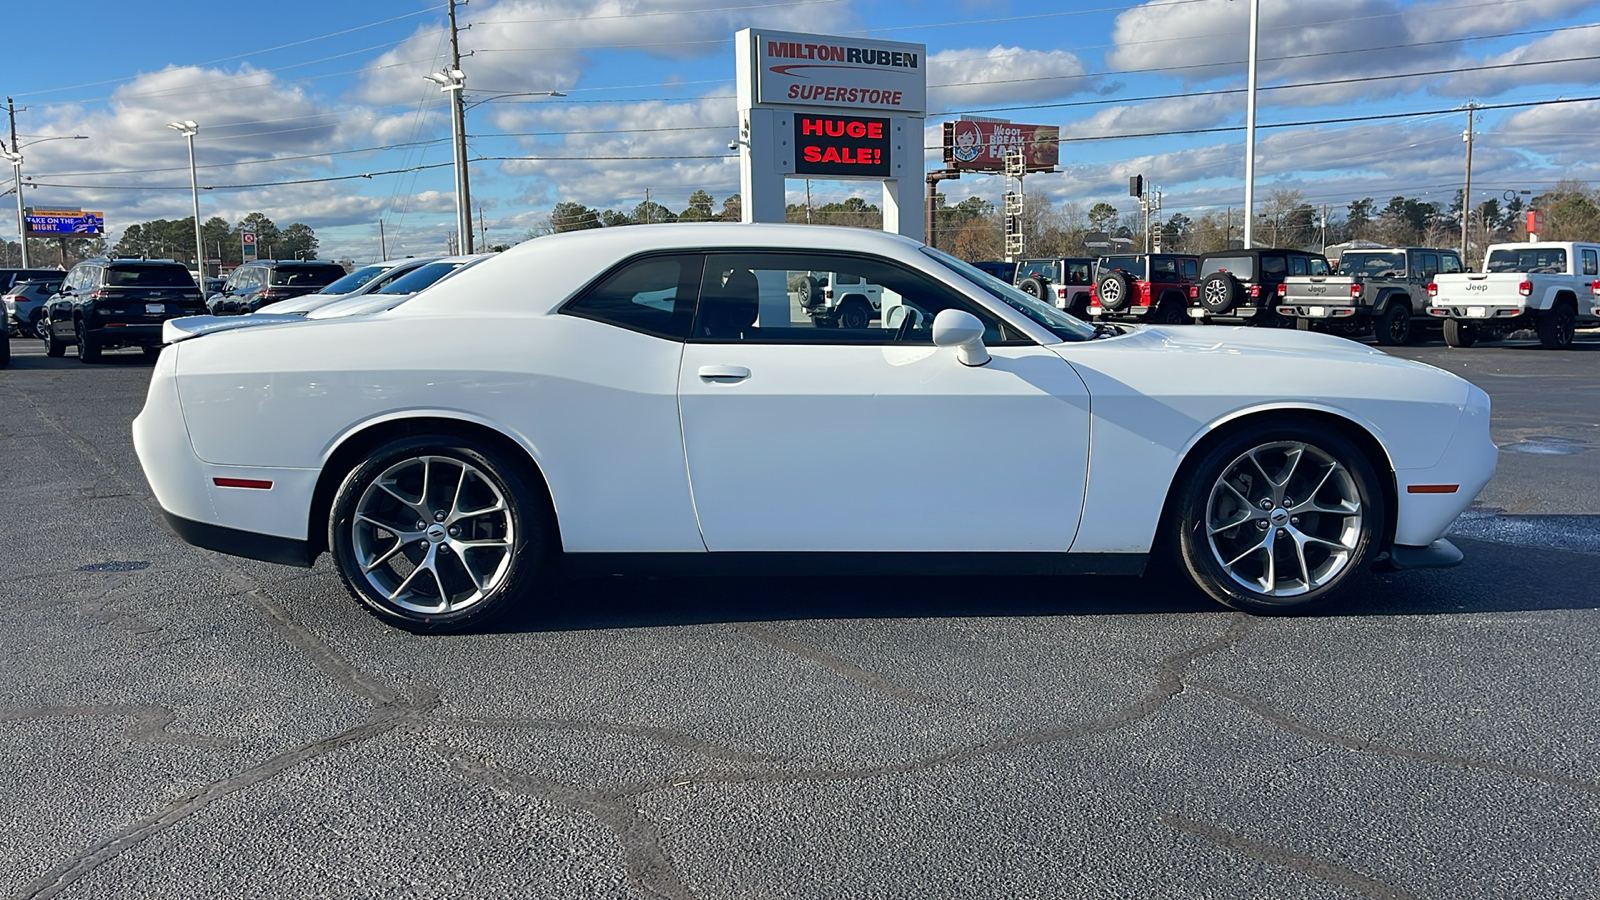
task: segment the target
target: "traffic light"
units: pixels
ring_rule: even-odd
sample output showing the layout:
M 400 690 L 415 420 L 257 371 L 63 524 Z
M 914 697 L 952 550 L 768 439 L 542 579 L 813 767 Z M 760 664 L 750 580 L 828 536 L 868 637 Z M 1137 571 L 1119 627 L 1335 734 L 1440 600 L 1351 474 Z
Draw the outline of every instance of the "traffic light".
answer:
M 1142 174 L 1130 177 L 1129 182 L 1129 195 L 1133 197 L 1141 197 L 1144 192 L 1144 179 Z

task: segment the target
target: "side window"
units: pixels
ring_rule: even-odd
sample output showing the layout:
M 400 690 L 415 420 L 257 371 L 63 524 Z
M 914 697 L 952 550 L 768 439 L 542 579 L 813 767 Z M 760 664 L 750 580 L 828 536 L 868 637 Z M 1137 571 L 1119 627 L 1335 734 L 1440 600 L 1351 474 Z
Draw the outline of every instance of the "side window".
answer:
M 1294 257 L 1289 259 L 1289 272 L 1291 275 L 1302 276 L 1308 274 L 1307 259 L 1302 257 Z
M 1328 262 L 1322 258 L 1313 257 L 1308 260 L 1309 270 L 1309 274 L 1313 276 L 1327 276 L 1332 274 L 1332 270 Z
M 1171 282 L 1177 280 L 1177 261 L 1169 258 L 1159 258 L 1151 260 L 1151 275 L 1149 280 L 1153 282 Z
M 1088 285 L 1091 281 L 1090 263 L 1073 263 L 1067 266 L 1067 277 L 1066 284 L 1071 285 Z
M 690 335 L 701 278 L 703 259 L 697 253 L 662 256 L 650 256 L 630 261 L 587 288 L 561 310 L 563 314 L 572 315 L 663 338 L 682 340 Z
M 1443 273 L 1460 273 L 1462 269 L 1458 256 L 1453 253 L 1448 253 L 1441 256 L 1441 265 L 1439 271 Z
M 1288 265 L 1286 259 L 1280 256 L 1261 256 L 1260 261 L 1260 271 L 1263 276 L 1282 276 L 1288 271 Z
M 1191 281 L 1198 279 L 1198 261 L 1193 259 L 1184 259 L 1180 261 L 1182 274 L 1183 279 Z
M 941 311 L 954 308 L 973 313 L 985 326 L 985 342 L 993 344 L 1027 340 L 1007 327 L 986 310 L 933 279 L 882 260 L 794 251 L 712 253 L 707 256 L 692 340 L 699 342 L 728 342 L 837 345 L 848 344 L 932 343 L 932 319 Z M 821 279 L 832 273 L 832 288 L 818 288 Z
M 1420 255 L 1420 277 L 1426 279 L 1430 279 L 1438 274 L 1440 266 L 1439 256 L 1436 254 L 1429 253 Z
M 1597 258 L 1597 251 L 1592 249 L 1585 249 L 1581 251 L 1582 269 L 1582 274 L 1588 276 L 1600 274 L 1600 258 Z

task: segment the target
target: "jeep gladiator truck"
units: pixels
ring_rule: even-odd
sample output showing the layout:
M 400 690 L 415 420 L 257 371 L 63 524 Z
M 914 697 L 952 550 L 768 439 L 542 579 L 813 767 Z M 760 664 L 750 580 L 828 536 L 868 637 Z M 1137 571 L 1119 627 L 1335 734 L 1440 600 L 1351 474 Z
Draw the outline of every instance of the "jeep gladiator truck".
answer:
M 1482 271 L 1438 275 L 1429 286 L 1428 316 L 1442 321 L 1445 340 L 1450 347 L 1470 347 L 1477 341 L 1499 339 L 1517 330 L 1535 329 L 1542 346 L 1548 349 L 1570 349 L 1579 324 L 1600 324 L 1595 285 L 1600 279 L 1600 243 L 1554 242 L 1490 244 Z
M 1295 321 L 1297 328 L 1356 336 L 1371 333 L 1381 346 L 1408 345 L 1419 336 L 1429 302 L 1427 286 L 1436 275 L 1460 273 L 1463 269 L 1455 250 L 1424 248 L 1390 248 L 1347 251 L 1341 259 L 1337 275 L 1289 276 L 1278 288 L 1277 313 Z

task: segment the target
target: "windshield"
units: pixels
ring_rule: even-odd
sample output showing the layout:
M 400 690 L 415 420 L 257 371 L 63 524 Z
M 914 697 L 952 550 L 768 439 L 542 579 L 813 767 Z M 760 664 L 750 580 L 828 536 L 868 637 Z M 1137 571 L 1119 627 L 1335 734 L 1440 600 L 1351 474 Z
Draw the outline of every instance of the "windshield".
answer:
M 1503 248 L 1492 250 L 1486 262 L 1486 271 L 1492 273 L 1500 272 L 1513 273 L 1565 273 L 1567 269 L 1567 256 L 1564 248 L 1543 248 L 1519 248 L 1515 249 Z
M 105 282 L 107 286 L 127 287 L 178 287 L 194 289 L 196 284 L 186 268 L 180 265 L 114 265 L 107 270 Z
M 994 297 L 1049 331 L 1064 341 L 1085 341 L 1095 336 L 1093 326 L 1033 297 L 965 262 L 933 248 L 923 247 L 923 252 Z
M 317 292 L 323 294 L 343 294 L 353 292 L 373 279 L 393 267 L 378 265 L 371 265 L 356 270 L 334 281 Z
M 1405 275 L 1405 254 L 1399 253 L 1350 252 L 1344 255 L 1340 261 L 1340 274 L 1378 278 L 1399 277 Z
M 461 261 L 440 261 L 421 266 L 373 293 L 390 295 L 415 293 L 431 285 L 466 263 Z

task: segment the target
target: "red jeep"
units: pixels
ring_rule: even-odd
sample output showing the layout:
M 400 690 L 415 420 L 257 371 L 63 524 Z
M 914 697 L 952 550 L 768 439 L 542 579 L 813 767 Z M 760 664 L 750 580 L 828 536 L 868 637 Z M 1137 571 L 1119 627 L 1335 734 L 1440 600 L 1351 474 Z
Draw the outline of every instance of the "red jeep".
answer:
M 1098 262 L 1087 311 L 1091 317 L 1141 321 L 1159 324 L 1184 324 L 1187 320 L 1186 307 L 1190 288 L 1198 279 L 1199 257 L 1179 254 L 1132 254 L 1100 258 Z

